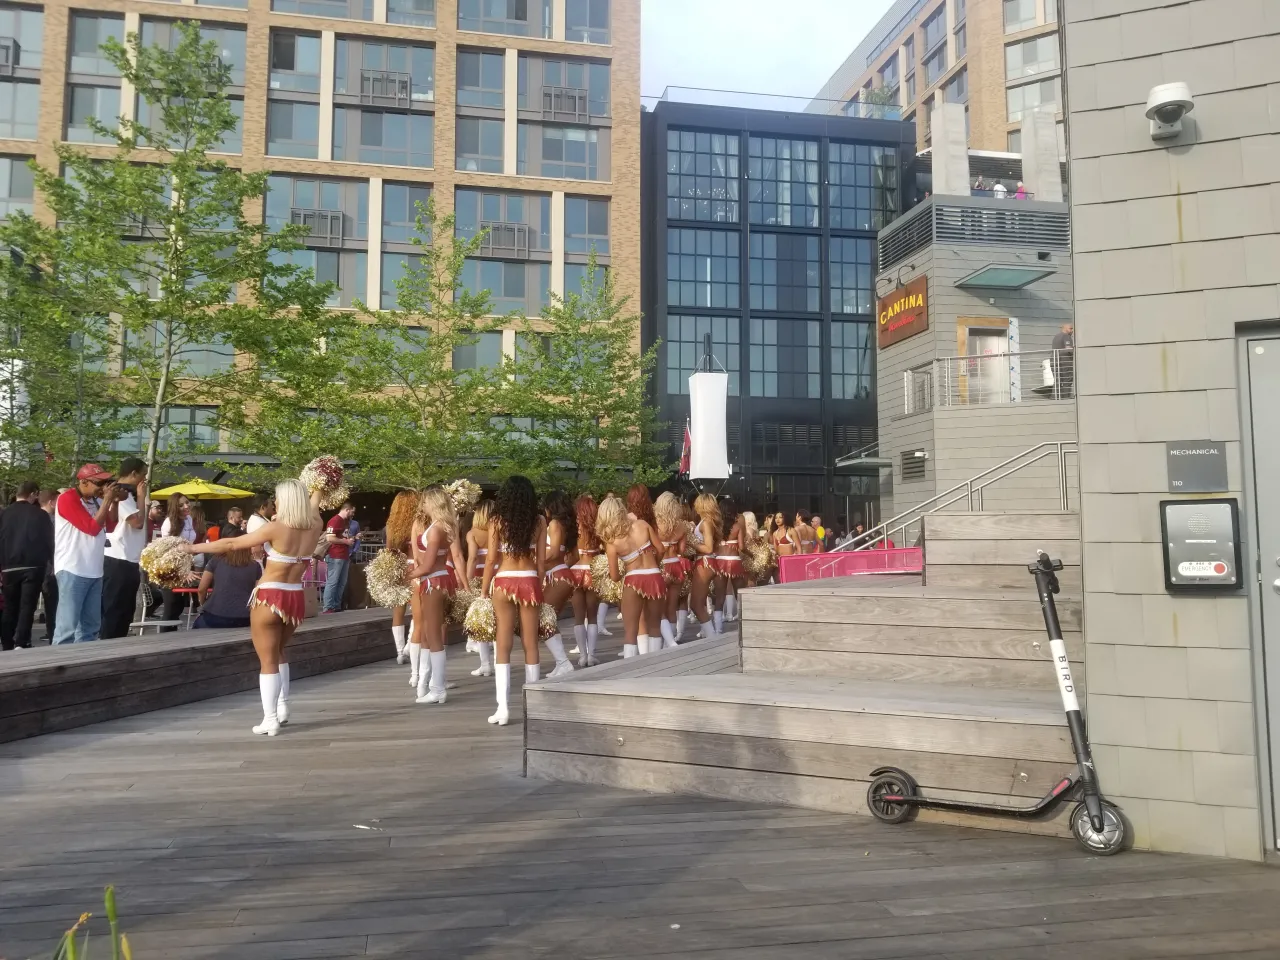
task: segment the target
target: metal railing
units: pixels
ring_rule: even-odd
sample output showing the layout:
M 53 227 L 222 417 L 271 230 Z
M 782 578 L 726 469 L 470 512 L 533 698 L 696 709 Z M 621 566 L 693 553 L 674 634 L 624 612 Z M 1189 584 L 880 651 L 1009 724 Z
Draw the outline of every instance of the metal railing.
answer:
M 882 104 L 852 99 L 846 103 L 843 111 L 846 116 L 856 118 L 894 120 L 902 120 L 903 109 L 900 105 L 891 103 Z
M 344 236 L 342 211 L 307 208 L 291 208 L 291 223 L 309 227 L 311 241 L 327 245 L 340 246 Z
M 18 42 L 15 38 L 7 37 L 0 37 L 0 75 L 11 76 L 18 62 L 19 52 Z
M 576 122 L 584 123 L 590 121 L 590 110 L 587 90 L 583 88 L 556 86 L 549 86 L 542 89 L 542 113 L 545 120 Z
M 968 512 L 982 511 L 983 495 L 986 488 L 1052 456 L 1056 465 L 1061 511 L 1069 510 L 1069 479 L 1066 462 L 1067 456 L 1079 453 L 1076 441 L 1045 441 L 1002 462 L 895 516 L 857 537 L 850 537 L 835 546 L 832 551 L 875 549 L 879 544 L 901 546 L 909 539 L 914 543 L 924 517 L 964 501 Z
M 907 259 L 916 251 L 934 242 L 950 244 L 974 244 L 1034 249 L 1038 251 L 1069 251 L 1071 238 L 1069 213 L 1065 204 L 1036 202 L 1011 202 L 984 196 L 963 197 L 938 194 L 924 201 L 883 229 L 878 236 L 878 268 L 883 271 Z
M 907 413 L 917 413 L 930 407 L 997 405 L 1040 400 L 1065 400 L 1074 397 L 1074 351 L 1065 349 L 1004 354 L 938 358 L 926 367 L 919 367 L 904 372 L 905 395 L 907 399 Z M 920 374 L 927 374 L 928 384 L 922 392 L 919 387 Z M 917 403 L 924 392 L 928 399 L 925 406 L 912 407 L 913 400 Z
M 1035 194 L 1027 191 L 1024 186 L 1019 195 L 1019 180 L 999 179 L 976 178 L 971 182 L 970 195 L 976 197 L 988 197 L 998 199 L 1034 199 Z
M 480 256 L 507 257 L 517 259 L 526 259 L 530 256 L 532 230 L 528 224 L 482 220 L 479 225 L 483 235 L 479 251 Z
M 389 102 L 398 107 L 409 107 L 412 95 L 412 78 L 409 73 L 394 71 L 362 68 L 360 74 L 360 94 L 361 102 L 371 104 Z

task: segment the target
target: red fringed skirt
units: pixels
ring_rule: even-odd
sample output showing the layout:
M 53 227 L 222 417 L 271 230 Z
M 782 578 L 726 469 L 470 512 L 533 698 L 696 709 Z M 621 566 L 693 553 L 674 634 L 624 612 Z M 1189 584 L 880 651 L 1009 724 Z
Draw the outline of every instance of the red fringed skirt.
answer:
M 655 570 L 637 570 L 625 572 L 623 580 L 623 588 L 630 588 L 643 597 L 650 600 L 656 600 L 666 598 L 667 583 L 662 572 Z
M 561 581 L 577 587 L 577 581 L 572 572 L 571 568 L 567 564 L 561 563 L 547 571 L 546 578 L 547 586 L 556 581 Z
M 257 584 L 250 596 L 249 607 L 267 607 L 286 625 L 298 626 L 305 618 L 305 598 L 303 585 L 299 583 L 266 582 Z
M 667 584 L 676 585 L 685 581 L 690 575 L 692 568 L 692 564 L 690 560 L 682 556 L 666 558 L 662 559 L 662 573 Z
M 585 590 L 592 590 L 592 580 L 590 564 L 578 564 L 569 568 L 569 574 L 573 582 L 577 588 Z
M 722 555 L 712 558 L 712 568 L 720 575 L 732 579 L 745 577 L 745 570 L 739 555 Z
M 457 592 L 458 586 L 454 571 L 450 569 L 445 569 L 428 574 L 419 580 L 418 591 L 423 594 L 434 591 L 440 591 L 451 597 Z
M 495 573 L 492 582 L 493 590 L 501 593 L 511 602 L 524 606 L 540 606 L 543 602 L 543 589 L 536 571 L 510 571 Z

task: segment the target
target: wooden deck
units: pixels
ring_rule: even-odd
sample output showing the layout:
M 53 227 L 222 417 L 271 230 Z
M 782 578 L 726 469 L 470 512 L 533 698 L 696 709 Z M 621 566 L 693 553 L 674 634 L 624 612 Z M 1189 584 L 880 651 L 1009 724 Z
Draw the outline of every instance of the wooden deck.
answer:
M 1272 960 L 1280 955 L 1280 871 L 1232 861 L 1133 853 L 1106 860 L 1085 857 L 1071 842 L 919 823 L 887 828 L 863 817 L 544 782 L 521 777 L 520 667 L 516 664 L 510 727 L 490 727 L 491 683 L 467 676 L 476 659 L 453 647 L 450 674 L 462 682 L 444 707 L 415 706 L 403 667 L 379 663 L 295 682 L 291 725 L 276 739 L 250 737 L 248 727 L 259 717 L 256 693 L 239 694 L 0 745 L 0 957 L 46 956 L 55 938 L 84 910 L 99 910 L 102 885 L 114 882 L 136 960 L 300 960 L 372 956 L 480 960 L 662 957 L 704 960 L 858 960 L 862 958 L 945 958 L 949 960 L 1115 960 L 1201 957 L 1219 960 Z

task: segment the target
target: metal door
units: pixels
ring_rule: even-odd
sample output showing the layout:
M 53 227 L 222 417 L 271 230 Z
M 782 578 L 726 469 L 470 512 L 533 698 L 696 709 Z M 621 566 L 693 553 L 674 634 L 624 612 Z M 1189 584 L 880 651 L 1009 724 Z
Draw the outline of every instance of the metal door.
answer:
M 977 330 L 971 328 L 968 335 L 967 347 L 970 358 L 969 395 L 968 402 L 972 404 L 1008 403 L 1010 399 L 1009 354 L 1008 334 L 1007 330 Z
M 1274 823 L 1280 823 L 1280 791 L 1275 789 L 1280 771 L 1280 432 L 1276 428 L 1276 416 L 1280 409 L 1280 338 L 1248 340 L 1249 400 L 1253 452 L 1251 501 L 1256 514 L 1257 558 L 1259 576 L 1264 678 L 1267 703 L 1259 705 L 1270 754 L 1273 788 L 1272 795 Z

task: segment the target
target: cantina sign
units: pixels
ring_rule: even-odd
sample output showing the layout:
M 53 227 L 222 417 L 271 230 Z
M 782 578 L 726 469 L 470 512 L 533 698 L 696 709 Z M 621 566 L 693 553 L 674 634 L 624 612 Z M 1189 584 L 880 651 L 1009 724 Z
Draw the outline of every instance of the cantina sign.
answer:
M 882 349 L 928 330 L 928 310 L 927 277 L 922 275 L 904 286 L 879 299 L 877 305 L 878 325 L 878 346 Z

